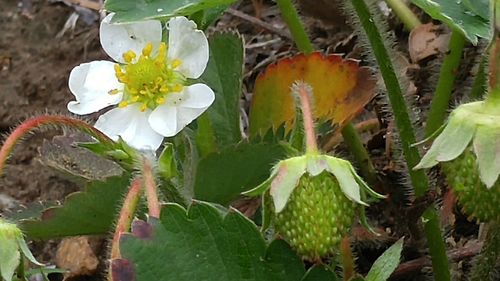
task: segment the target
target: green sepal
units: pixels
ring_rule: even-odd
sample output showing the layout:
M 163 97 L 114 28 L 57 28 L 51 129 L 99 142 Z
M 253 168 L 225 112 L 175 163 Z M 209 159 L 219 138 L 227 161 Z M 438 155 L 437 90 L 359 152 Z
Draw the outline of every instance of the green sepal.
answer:
M 24 259 L 22 256 L 27 258 L 28 260 L 37 265 L 44 266 L 36 260 L 30 251 L 24 239 L 22 231 L 18 228 L 16 224 L 0 219 L 0 275 L 3 281 L 11 281 L 14 275 L 14 273 Z
M 381 234 L 375 231 L 368 222 L 365 211 L 366 206 L 361 206 L 363 207 L 359 208 L 359 221 L 363 227 L 376 236 L 381 236 Z
M 274 178 L 278 170 L 279 166 L 279 164 L 278 163 L 273 169 L 269 178 L 267 179 L 262 183 L 256 187 L 250 190 L 243 192 L 242 195 L 253 197 L 258 196 L 263 194 L 269 189 Z
M 168 180 L 177 176 L 179 173 L 176 166 L 175 160 L 174 149 L 174 145 L 171 143 L 166 143 L 163 150 L 160 155 L 158 159 L 158 169 L 160 174 L 163 179 Z
M 497 180 L 500 173 L 500 130 L 492 130 L 488 127 L 480 126 L 477 130 L 473 143 L 474 151 L 475 152 L 481 181 L 485 184 L 487 188 L 491 188 Z
M 273 199 L 276 214 L 277 213 L 281 212 L 285 207 L 288 201 L 288 200 L 299 181 L 302 176 L 306 171 L 307 162 L 305 160 L 305 156 L 299 156 L 280 161 L 278 170 L 272 181 L 270 189 L 270 193 Z
M 0 273 L 2 278 L 6 281 L 11 281 L 15 271 L 20 263 L 20 254 L 17 242 L 15 239 L 3 239 L 3 237 L 0 237 L 0 245 L 1 243 L 0 252 Z
M 451 114 L 448 122 L 442 133 L 438 136 L 427 153 L 424 156 L 414 169 L 430 168 L 440 162 L 453 160 L 461 154 L 469 144 L 475 134 L 476 128 L 475 124 L 466 119 L 470 117 L 463 111 L 458 110 L 462 107 L 459 107 Z
M 29 249 L 23 237 L 21 237 L 17 239 L 17 242 L 19 246 L 19 248 L 24 256 L 26 258 L 32 263 L 41 266 L 45 266 L 45 264 L 38 262 Z
M 362 189 L 363 190 L 367 191 L 371 196 L 377 199 L 386 199 L 387 197 L 388 196 L 384 195 L 378 193 L 369 187 L 369 186 L 356 172 L 353 166 L 351 164 L 350 167 L 352 174 Z
M 334 175 L 339 183 L 340 187 L 346 196 L 351 200 L 362 205 L 367 206 L 369 205 L 361 200 L 360 189 L 359 185 L 354 177 L 351 169 L 352 165 L 348 161 L 333 157 L 325 156 L 328 166 L 327 170 Z

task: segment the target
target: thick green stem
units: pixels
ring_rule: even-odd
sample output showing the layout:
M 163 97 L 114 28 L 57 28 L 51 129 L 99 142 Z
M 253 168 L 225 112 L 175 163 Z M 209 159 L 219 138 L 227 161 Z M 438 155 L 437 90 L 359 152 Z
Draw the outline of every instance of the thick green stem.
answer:
M 450 276 L 448 257 L 446 253 L 446 247 L 442 235 L 439 220 L 436 209 L 432 205 L 423 213 L 422 218 L 427 239 L 430 254 L 432 259 L 432 263 L 434 276 L 436 281 L 446 281 L 451 280 L 451 274 Z
M 357 132 L 353 125 L 350 123 L 343 128 L 342 133 L 343 138 L 345 143 L 353 154 L 358 163 L 361 172 L 364 178 L 368 183 L 369 185 L 374 186 L 377 182 L 377 177 L 375 169 L 366 149 Z
M 410 178 L 417 197 L 423 196 L 428 189 L 428 180 L 424 170 L 413 170 L 412 168 L 420 162 L 420 156 L 417 148 L 411 145 L 417 142 L 401 87 L 394 69 L 391 59 L 384 43 L 383 38 L 376 25 L 372 16 L 369 8 L 363 0 L 352 0 L 351 2 L 355 12 L 356 12 L 372 48 L 372 52 L 376 59 L 386 87 L 389 100 L 392 107 L 396 125 L 400 136 L 403 153 L 409 169 Z
M 353 10 L 359 18 L 361 25 L 364 30 L 378 64 L 386 87 L 387 93 L 393 112 L 400 138 L 403 152 L 409 171 L 410 178 L 417 198 L 422 196 L 428 191 L 428 180 L 427 176 L 423 170 L 413 170 L 412 168 L 420 162 L 420 156 L 417 148 L 411 145 L 416 142 L 415 135 L 401 87 L 382 35 L 377 25 L 376 20 L 372 15 L 370 9 L 364 0 L 352 0 L 346 4 L 352 4 Z M 450 280 L 450 275 L 447 256 L 446 256 L 444 240 L 442 236 L 437 215 L 435 209 L 431 207 L 426 213 L 424 217 L 426 222 L 425 229 L 433 265 L 435 280 L 444 281 Z
M 403 23 L 404 24 L 406 29 L 411 31 L 412 30 L 417 26 L 421 24 L 420 20 L 417 17 L 409 8 L 405 3 L 403 0 L 385 0 L 388 5 L 394 12 Z
M 281 14 L 289 29 L 296 44 L 300 51 L 306 54 L 310 54 L 314 51 L 314 47 L 310 41 L 303 25 L 299 17 L 298 13 L 293 4 L 291 0 L 275 0 L 281 12 Z
M 466 40 L 463 34 L 457 30 L 453 30 L 448 46 L 448 52 L 444 58 L 441 68 L 437 87 L 431 102 L 431 106 L 428 114 L 427 123 L 425 129 L 425 136 L 427 137 L 431 135 L 442 126 L 446 118 L 446 114 L 449 107 L 449 103 L 452 93 L 457 72 L 463 53 Z

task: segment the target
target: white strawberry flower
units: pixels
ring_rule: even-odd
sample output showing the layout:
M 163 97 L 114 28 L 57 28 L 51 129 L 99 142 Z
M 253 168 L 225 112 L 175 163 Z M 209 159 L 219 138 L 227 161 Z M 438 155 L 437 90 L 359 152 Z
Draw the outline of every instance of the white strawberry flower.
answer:
M 113 105 L 118 106 L 100 116 L 94 126 L 116 141 L 120 137 L 132 147 L 143 150 L 156 150 L 161 144 L 164 137 L 174 136 L 206 110 L 213 102 L 215 98 L 214 92 L 206 85 L 201 83 L 187 85 L 187 78 L 195 79 L 200 77 L 206 68 L 209 56 L 209 50 L 207 38 L 202 31 L 196 29 L 196 24 L 184 17 L 175 17 L 169 20 L 166 26 L 168 33 L 168 45 L 162 41 L 163 29 L 161 21 L 151 20 L 126 24 L 115 24 L 110 22 L 114 14 L 109 14 L 100 24 L 100 39 L 103 50 L 116 62 L 106 61 L 95 61 L 77 66 L 72 70 L 69 79 L 69 87 L 76 100 L 68 103 L 68 110 L 76 114 L 83 115 L 92 113 Z

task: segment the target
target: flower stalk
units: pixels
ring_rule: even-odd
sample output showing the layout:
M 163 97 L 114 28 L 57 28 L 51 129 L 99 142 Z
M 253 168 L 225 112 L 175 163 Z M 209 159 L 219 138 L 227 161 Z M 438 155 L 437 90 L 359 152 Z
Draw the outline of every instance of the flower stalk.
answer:
M 300 81 L 295 83 L 292 87 L 292 92 L 299 97 L 301 111 L 303 119 L 304 129 L 305 134 L 306 138 L 306 153 L 316 154 L 318 153 L 318 149 L 312 111 L 311 104 L 312 89 L 305 83 Z
M 286 23 L 299 50 L 305 54 L 309 54 L 313 52 L 314 48 L 310 40 L 300 19 L 297 11 L 292 1 L 288 0 L 277 0 L 276 2 L 279 8 L 284 21 Z
M 398 17 L 403 23 L 406 29 L 410 31 L 414 29 L 417 26 L 421 24 L 420 20 L 418 18 L 404 2 L 403 0 L 386 0 L 387 5 L 391 8 Z
M 151 163 L 145 156 L 142 164 L 143 184 L 144 183 L 148 209 L 148 215 L 151 217 L 160 218 L 160 205 L 158 197 L 157 188 Z
M 90 125 L 84 121 L 66 116 L 58 115 L 42 115 L 26 120 L 13 130 L 11 134 L 8 136 L 0 150 L 0 174 L 1 174 L 11 153 L 20 140 L 29 133 L 44 126 L 65 127 L 69 127 L 88 134 L 104 144 L 114 145 L 114 142 L 100 131 Z
M 130 185 L 128 192 L 124 200 L 119 216 L 116 226 L 115 231 L 112 242 L 111 251 L 111 260 L 121 258 L 119 247 L 119 240 L 122 233 L 129 231 L 133 218 L 135 212 L 140 198 L 142 186 L 143 178 L 135 178 Z
M 349 238 L 347 236 L 342 239 L 340 246 L 340 253 L 342 265 L 343 276 L 343 280 L 347 281 L 348 280 L 352 280 L 355 274 L 355 270 L 354 261 L 352 250 L 350 244 Z

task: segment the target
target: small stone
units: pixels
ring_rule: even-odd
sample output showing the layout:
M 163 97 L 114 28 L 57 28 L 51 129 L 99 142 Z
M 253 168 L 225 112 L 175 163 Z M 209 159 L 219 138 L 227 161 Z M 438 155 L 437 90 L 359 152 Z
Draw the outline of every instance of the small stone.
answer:
M 64 276 L 64 280 L 69 280 L 74 277 L 92 275 L 96 272 L 99 261 L 96 255 L 95 250 L 96 246 L 102 244 L 94 238 L 91 238 L 87 236 L 76 237 L 66 238 L 62 240 L 58 247 L 56 255 L 56 263 L 57 267 L 68 271 Z

